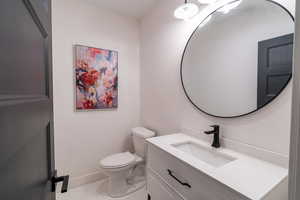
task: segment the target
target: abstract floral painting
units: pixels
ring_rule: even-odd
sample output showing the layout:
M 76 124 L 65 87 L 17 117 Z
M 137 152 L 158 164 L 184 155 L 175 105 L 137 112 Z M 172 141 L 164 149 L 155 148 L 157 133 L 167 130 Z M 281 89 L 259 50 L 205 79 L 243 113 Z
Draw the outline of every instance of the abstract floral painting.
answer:
M 76 110 L 84 110 L 105 109 L 118 108 L 118 52 L 110 50 L 89 47 L 85 46 L 77 45 L 75 47 L 75 62 L 74 66 L 76 75 Z

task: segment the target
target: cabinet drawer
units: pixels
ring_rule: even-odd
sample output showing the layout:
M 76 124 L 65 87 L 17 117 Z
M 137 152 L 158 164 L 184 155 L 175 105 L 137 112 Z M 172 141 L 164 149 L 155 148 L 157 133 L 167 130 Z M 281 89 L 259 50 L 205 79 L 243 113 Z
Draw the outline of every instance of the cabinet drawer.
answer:
M 150 170 L 148 170 L 147 173 L 147 190 L 150 196 L 151 196 L 151 200 L 184 200 L 184 199 L 167 185 L 163 180 Z
M 250 200 L 227 186 L 221 183 L 181 161 L 175 157 L 160 149 L 152 144 L 148 144 L 147 167 L 150 170 L 152 170 L 160 176 L 170 185 L 187 200 Z

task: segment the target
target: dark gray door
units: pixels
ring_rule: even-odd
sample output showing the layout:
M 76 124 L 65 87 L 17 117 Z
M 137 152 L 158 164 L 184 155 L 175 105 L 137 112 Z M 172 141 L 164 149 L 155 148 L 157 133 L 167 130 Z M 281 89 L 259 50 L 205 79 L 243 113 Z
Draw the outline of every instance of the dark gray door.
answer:
M 279 37 L 259 42 L 258 45 L 258 83 L 257 100 L 257 104 L 258 108 L 262 107 L 266 104 L 272 100 L 284 89 L 286 85 L 289 81 L 292 75 L 293 59 L 293 42 L 294 34 L 290 34 Z
M 0 76 L 0 200 L 54 200 L 56 195 L 52 191 L 51 181 L 54 174 L 53 124 L 52 81 L 51 73 L 52 69 L 51 42 L 51 4 L 50 0 L 0 0 L 0 65 L 1 69 Z

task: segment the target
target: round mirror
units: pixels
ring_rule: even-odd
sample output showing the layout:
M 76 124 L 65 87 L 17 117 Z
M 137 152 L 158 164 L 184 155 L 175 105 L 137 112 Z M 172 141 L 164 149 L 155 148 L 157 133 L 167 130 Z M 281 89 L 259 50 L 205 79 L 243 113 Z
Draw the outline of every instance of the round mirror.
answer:
M 238 0 L 227 4 L 221 7 L 206 18 L 196 29 L 190 38 L 186 46 L 183 56 L 181 66 L 181 79 L 185 93 L 193 105 L 203 112 L 213 116 L 227 118 L 242 116 L 258 110 L 266 105 L 276 98 L 286 86 L 291 78 L 292 74 L 294 24 L 292 15 L 281 5 L 272 1 L 266 0 Z

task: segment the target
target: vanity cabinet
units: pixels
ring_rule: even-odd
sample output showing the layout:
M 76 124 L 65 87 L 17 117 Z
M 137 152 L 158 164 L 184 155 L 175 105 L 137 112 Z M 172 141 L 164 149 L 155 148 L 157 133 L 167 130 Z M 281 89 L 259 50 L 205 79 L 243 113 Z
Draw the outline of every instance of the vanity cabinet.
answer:
M 180 133 L 175 134 L 151 138 L 147 140 L 147 173 L 148 179 L 147 183 L 148 189 L 148 193 L 152 196 L 152 200 L 178 199 L 191 200 L 288 200 L 288 170 L 280 166 L 225 148 L 212 148 L 211 144 L 193 137 Z M 158 198 L 163 196 L 165 198 Z
M 197 170 L 150 143 L 149 142 L 147 153 L 147 174 L 148 178 L 147 183 L 147 188 L 148 192 L 151 197 L 151 200 L 223 200 L 250 200 L 248 198 L 217 181 L 198 170 Z

